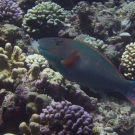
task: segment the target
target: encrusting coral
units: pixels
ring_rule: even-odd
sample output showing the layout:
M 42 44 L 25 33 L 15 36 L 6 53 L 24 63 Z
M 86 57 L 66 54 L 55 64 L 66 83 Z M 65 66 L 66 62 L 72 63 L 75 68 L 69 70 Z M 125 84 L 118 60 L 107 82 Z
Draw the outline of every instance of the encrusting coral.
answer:
M 125 50 L 122 55 L 121 60 L 120 69 L 123 70 L 121 69 L 125 70 L 122 72 L 124 72 L 124 76 L 128 78 L 129 79 L 135 79 L 135 43 L 132 43 L 128 44 L 125 48 Z
M 27 69 L 23 67 L 24 65 L 25 56 L 22 52 L 22 51 L 18 46 L 14 46 L 13 53 L 12 50 L 12 45 L 10 43 L 6 43 L 5 48 L 4 50 L 1 46 L 0 49 L 0 64 L 1 62 L 0 67 L 0 82 L 3 83 L 13 83 L 16 78 L 19 78 L 17 77 L 21 74 L 25 74 L 23 73 L 27 72 Z
M 4 43 L 11 42 L 9 43 L 14 43 L 17 37 L 19 37 L 19 27 L 16 26 L 12 24 L 5 23 L 5 24 L 0 25 L 0 43 L 2 47 L 6 44 Z

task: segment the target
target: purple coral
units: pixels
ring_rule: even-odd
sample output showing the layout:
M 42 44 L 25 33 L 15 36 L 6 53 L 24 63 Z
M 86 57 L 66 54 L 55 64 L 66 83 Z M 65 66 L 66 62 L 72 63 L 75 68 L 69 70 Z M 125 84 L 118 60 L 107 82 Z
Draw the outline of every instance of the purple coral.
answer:
M 0 18 L 2 21 L 9 22 L 15 22 L 21 19 L 23 13 L 19 6 L 14 2 L 11 0 L 0 0 Z
M 67 102 L 61 101 L 63 102 L 52 102 L 50 106 L 47 106 L 47 108 L 42 110 L 42 113 L 40 115 L 41 124 L 46 128 L 46 125 L 49 125 L 48 128 L 49 126 L 48 130 L 51 126 L 50 132 L 57 132 L 57 134 L 60 134 L 64 132 L 69 132 L 78 135 L 82 134 L 89 135 L 90 135 L 92 127 L 93 127 L 92 122 L 93 124 L 93 119 L 91 115 L 88 112 L 84 111 L 84 108 L 80 106 L 76 105 L 72 105 L 72 103 L 71 102 Z M 55 125 L 55 128 L 52 127 L 53 126 L 48 124 L 52 123 L 51 124 L 56 122 L 57 120 L 57 124 L 61 125 L 61 128 L 57 129 L 55 124 L 52 125 Z M 44 128 L 42 127 L 41 133 L 42 132 Z

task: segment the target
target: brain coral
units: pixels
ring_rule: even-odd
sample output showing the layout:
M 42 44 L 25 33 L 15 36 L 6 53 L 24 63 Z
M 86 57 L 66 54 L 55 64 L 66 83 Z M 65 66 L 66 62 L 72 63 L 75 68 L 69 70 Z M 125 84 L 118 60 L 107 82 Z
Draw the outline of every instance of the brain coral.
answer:
M 69 25 L 65 23 L 65 19 L 67 12 L 60 6 L 50 1 L 48 2 L 43 2 L 40 4 L 36 5 L 36 6 L 29 10 L 28 9 L 28 13 L 24 15 L 23 23 L 22 25 L 25 30 L 30 33 L 33 32 L 38 32 L 42 30 L 43 28 L 47 28 L 52 26 L 56 26 L 60 24 L 64 25 L 65 26 Z
M 43 112 L 41 113 L 38 121 L 40 121 L 40 133 L 43 134 L 48 134 L 46 133 L 52 134 L 63 135 L 67 134 L 81 135 L 89 135 L 91 134 L 91 130 L 93 126 L 93 119 L 91 115 L 88 112 L 84 111 L 83 107 L 77 105 L 73 105 L 69 102 L 61 101 L 63 102 L 52 102 L 51 105 L 46 107 L 47 108 L 42 110 Z M 23 124 L 20 124 L 20 128 L 22 132 L 23 130 L 21 129 L 23 129 L 21 125 Z M 31 117 L 31 119 L 30 122 L 32 119 Z M 24 133 L 27 131 L 23 132 Z
M 130 43 L 130 44 L 126 46 L 124 53 L 122 55 L 121 59 L 121 63 L 120 67 L 123 68 L 124 72 L 124 76 L 130 79 L 135 79 L 135 43 Z
M 11 22 L 15 22 L 21 19 L 22 17 L 23 12 L 22 11 L 18 5 L 14 2 L 11 0 L 0 0 L 0 20 L 2 21 Z

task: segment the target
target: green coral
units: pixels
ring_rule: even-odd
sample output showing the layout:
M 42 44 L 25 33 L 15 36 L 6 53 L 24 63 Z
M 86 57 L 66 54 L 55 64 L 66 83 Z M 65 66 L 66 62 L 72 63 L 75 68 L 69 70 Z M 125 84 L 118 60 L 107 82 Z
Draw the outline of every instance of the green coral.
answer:
M 40 32 L 38 31 L 42 30 L 43 26 L 47 28 L 47 27 L 52 26 L 57 26 L 59 23 L 65 26 L 67 26 L 69 25 L 65 23 L 65 20 L 67 13 L 63 8 L 60 7 L 62 6 L 57 5 L 57 4 L 50 1 L 48 2 L 42 2 L 42 3 L 37 5 L 31 9 L 27 11 L 29 12 L 28 13 L 24 15 L 24 17 L 22 25 L 23 27 L 26 31 L 31 33 L 32 32 Z

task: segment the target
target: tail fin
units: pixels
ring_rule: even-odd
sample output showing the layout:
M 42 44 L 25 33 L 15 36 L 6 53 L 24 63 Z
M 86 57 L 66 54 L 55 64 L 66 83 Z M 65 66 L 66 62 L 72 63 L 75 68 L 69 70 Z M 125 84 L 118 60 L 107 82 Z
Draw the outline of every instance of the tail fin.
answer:
M 135 105 L 135 81 L 129 81 L 130 85 L 129 83 L 129 89 L 121 93 L 134 105 Z

